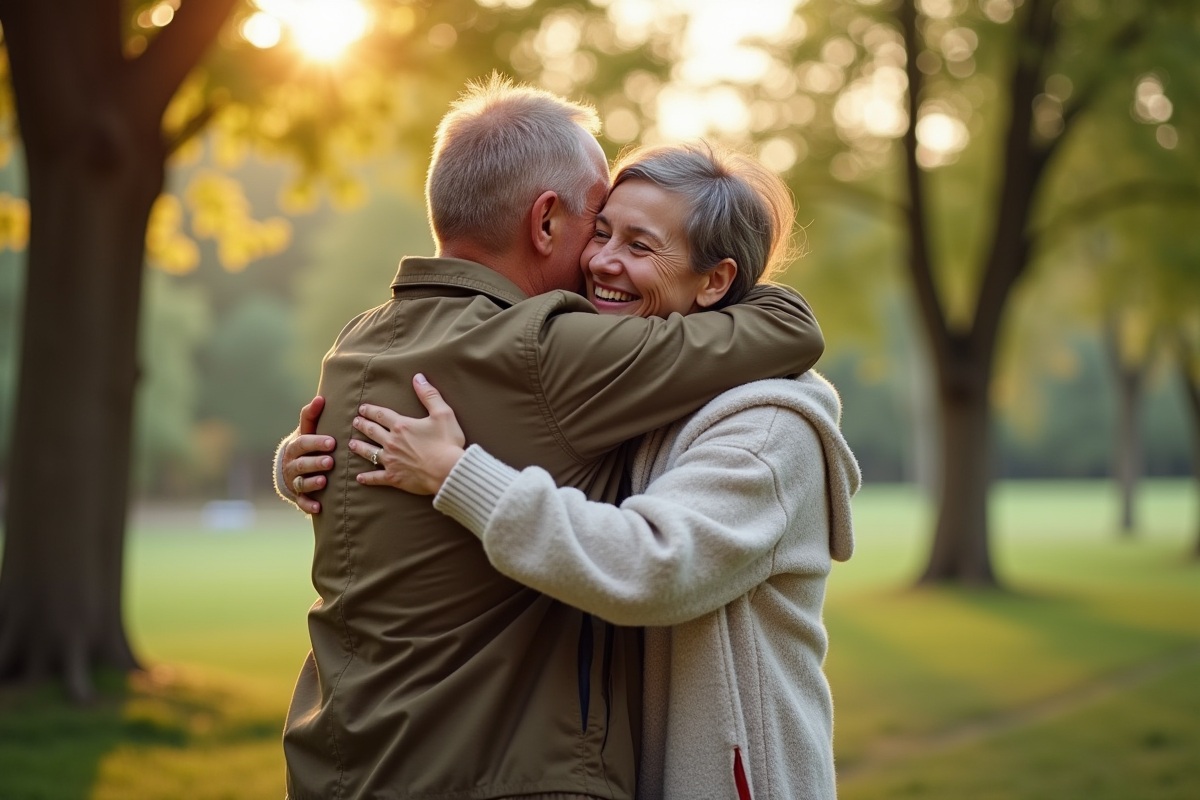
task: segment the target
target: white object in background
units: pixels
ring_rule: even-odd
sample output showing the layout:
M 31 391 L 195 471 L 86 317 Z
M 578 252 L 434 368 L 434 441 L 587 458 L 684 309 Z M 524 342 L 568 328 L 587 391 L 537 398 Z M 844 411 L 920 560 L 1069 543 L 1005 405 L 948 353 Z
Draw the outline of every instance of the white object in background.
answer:
M 247 501 L 239 500 L 220 500 L 207 502 L 202 510 L 203 521 L 206 528 L 212 531 L 235 531 L 244 530 L 253 526 L 256 520 L 256 510 L 253 504 Z

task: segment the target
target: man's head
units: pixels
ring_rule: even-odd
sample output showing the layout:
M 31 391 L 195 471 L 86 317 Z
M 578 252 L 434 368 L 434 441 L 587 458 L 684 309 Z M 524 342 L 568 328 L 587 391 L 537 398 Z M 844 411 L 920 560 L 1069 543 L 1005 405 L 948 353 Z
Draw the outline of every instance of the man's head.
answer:
M 608 186 L 607 165 L 594 135 L 599 124 L 594 110 L 531 87 L 518 86 L 495 74 L 487 81 L 470 84 L 439 125 L 426 186 L 426 196 L 431 226 L 440 251 L 480 253 L 490 257 L 492 267 L 505 256 L 521 258 L 531 272 L 529 284 L 542 290 L 580 286 L 579 256 L 590 235 L 593 216 L 603 202 Z

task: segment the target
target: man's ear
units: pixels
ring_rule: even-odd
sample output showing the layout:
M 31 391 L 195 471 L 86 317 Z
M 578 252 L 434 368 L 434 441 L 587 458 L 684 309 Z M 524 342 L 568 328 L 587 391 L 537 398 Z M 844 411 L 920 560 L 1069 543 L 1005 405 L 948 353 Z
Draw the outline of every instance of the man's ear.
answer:
M 553 250 L 553 240 L 556 233 L 555 227 L 558 223 L 557 217 L 560 211 L 561 202 L 555 192 L 547 191 L 539 195 L 532 206 L 529 220 L 531 241 L 536 252 L 543 256 L 549 256 Z
M 736 277 L 738 270 L 736 262 L 729 257 L 719 262 L 717 266 L 704 275 L 696 297 L 696 304 L 702 308 L 709 308 L 721 300 L 729 290 L 733 281 Z

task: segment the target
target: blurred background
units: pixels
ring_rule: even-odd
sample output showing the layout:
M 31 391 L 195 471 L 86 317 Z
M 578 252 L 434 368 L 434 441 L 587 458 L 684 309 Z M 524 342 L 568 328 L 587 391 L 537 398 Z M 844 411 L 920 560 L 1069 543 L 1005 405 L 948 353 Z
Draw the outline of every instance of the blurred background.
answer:
M 844 797 L 1196 798 L 1200 787 L 1200 235 L 1200 4 L 1186 0 L 499 0 L 226 0 L 204 39 L 193 0 L 127 0 L 108 9 L 123 63 L 151 68 L 172 35 L 179 77 L 160 113 L 165 151 L 136 150 L 165 167 L 164 186 L 143 227 L 127 537 L 116 544 L 123 627 L 145 671 L 133 676 L 97 657 L 90 686 L 29 683 L 18 620 L 35 595 L 12 577 L 17 526 L 8 515 L 0 622 L 0 797 L 248 797 L 282 793 L 279 731 L 292 680 L 306 649 L 308 522 L 272 496 L 271 454 L 315 391 L 321 358 L 346 320 L 386 299 L 400 256 L 433 254 L 421 191 L 435 124 L 465 83 L 496 71 L 597 106 L 610 158 L 627 146 L 708 137 L 760 157 L 796 193 L 799 258 L 781 278 L 808 297 L 827 335 L 820 369 L 842 393 L 844 430 L 868 484 L 856 502 L 859 554 L 833 571 L 828 618 Z M 65 65 L 73 43 L 100 37 L 69 22 L 0 5 L 7 59 L 0 80 L 0 507 L 13 503 L 13 477 L 29 463 L 13 445 L 19 423 L 22 331 L 40 308 L 26 303 L 39 206 L 36 165 L 47 163 L 34 115 L 83 100 L 42 93 L 31 48 L 46 47 Z M 61 477 L 42 479 L 68 503 L 74 487 Z

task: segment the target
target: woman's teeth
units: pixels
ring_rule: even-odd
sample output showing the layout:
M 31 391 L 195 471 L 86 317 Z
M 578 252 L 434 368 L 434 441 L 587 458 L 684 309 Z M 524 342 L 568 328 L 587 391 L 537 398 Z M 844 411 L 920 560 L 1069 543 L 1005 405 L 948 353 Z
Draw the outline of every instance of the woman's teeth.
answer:
M 639 298 L 635 296 L 618 291 L 595 286 L 594 291 L 596 298 L 610 302 L 630 302 Z

